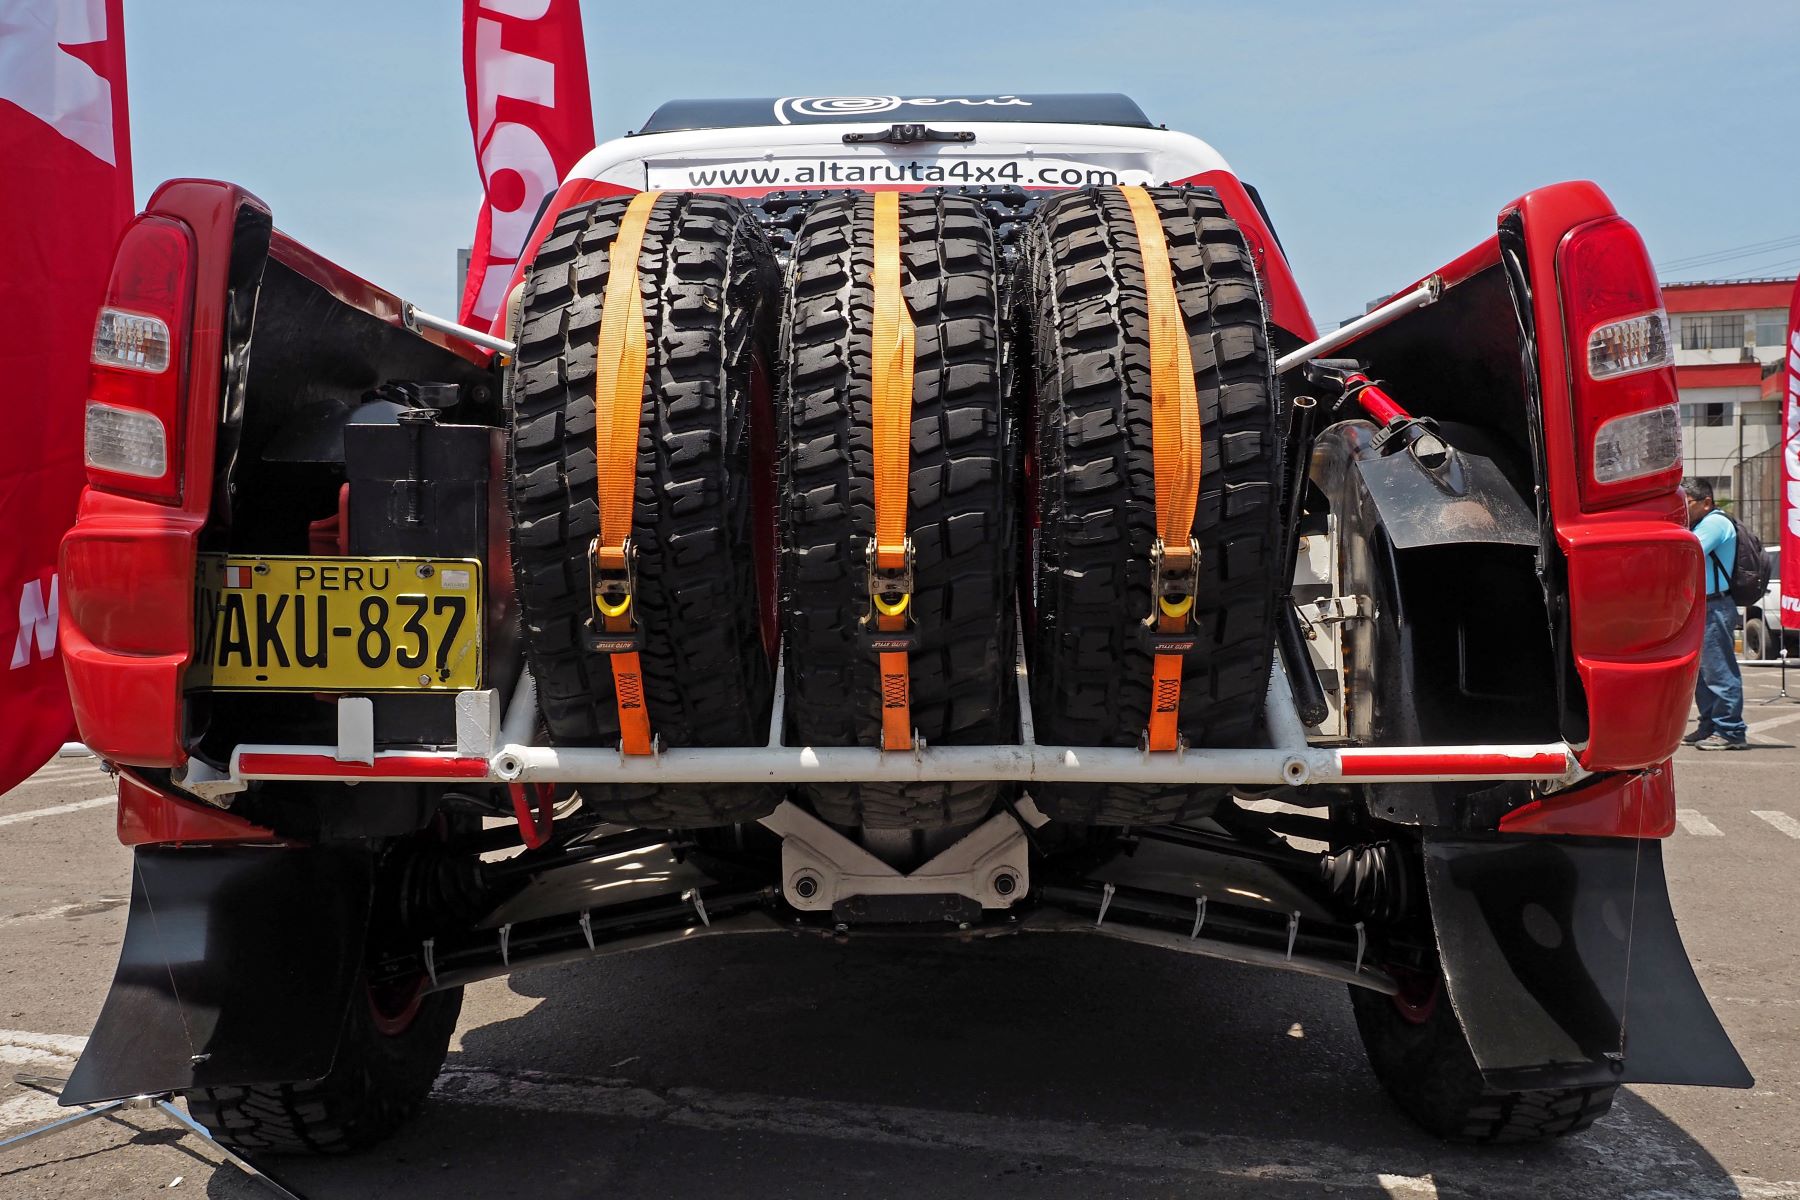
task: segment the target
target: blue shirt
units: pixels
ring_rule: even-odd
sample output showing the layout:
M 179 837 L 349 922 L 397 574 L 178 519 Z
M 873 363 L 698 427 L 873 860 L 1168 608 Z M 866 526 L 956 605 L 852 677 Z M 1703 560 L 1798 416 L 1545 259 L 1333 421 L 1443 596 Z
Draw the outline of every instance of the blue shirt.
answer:
M 1715 509 L 1706 514 L 1693 528 L 1707 557 L 1706 569 L 1707 591 L 1709 596 L 1729 591 L 1731 571 L 1735 565 L 1736 547 L 1736 535 L 1734 523 L 1722 512 Z

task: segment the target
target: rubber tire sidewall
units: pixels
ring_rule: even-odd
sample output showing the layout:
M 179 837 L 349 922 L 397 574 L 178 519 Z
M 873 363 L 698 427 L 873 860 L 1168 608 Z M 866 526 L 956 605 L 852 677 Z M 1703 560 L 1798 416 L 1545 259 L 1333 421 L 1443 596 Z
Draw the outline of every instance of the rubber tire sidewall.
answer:
M 1140 245 L 1125 197 L 1110 187 L 1062 195 L 1037 210 L 1022 257 L 1020 302 L 1014 308 L 1017 336 L 1031 348 L 1037 530 L 1033 548 L 1034 628 L 1030 639 L 1034 714 L 1039 741 L 1053 744 L 1136 747 L 1148 725 L 1153 657 L 1141 642 L 1142 620 L 1150 607 L 1150 552 L 1156 536 L 1148 315 Z M 1166 237 L 1193 358 L 1204 442 L 1200 496 L 1192 529 L 1202 548 L 1194 622 L 1204 649 L 1183 668 L 1180 727 L 1190 746 L 1249 744 L 1259 735 L 1273 652 L 1282 444 L 1279 397 L 1260 282 L 1248 244 L 1214 193 L 1207 189 L 1150 188 Z M 1042 810 L 1052 818 L 1081 824 L 1150 825 L 1203 816 L 1230 792 L 1218 786 L 1050 784 L 1031 789 Z
M 632 535 L 637 550 L 642 679 L 653 736 L 666 746 L 754 746 L 764 744 L 773 692 L 773 668 L 760 617 L 765 598 L 757 564 L 756 464 L 753 454 L 757 366 L 772 372 L 779 272 L 756 220 L 730 196 L 672 193 L 658 198 L 638 261 L 648 340 Z M 550 741 L 560 745 L 616 747 L 619 727 L 610 657 L 584 648 L 590 634 L 586 547 L 598 530 L 593 402 L 594 352 L 617 229 L 630 200 L 612 197 L 562 213 L 528 275 L 509 405 L 508 495 L 513 521 L 513 559 L 525 643 Z M 638 826 L 692 828 L 748 822 L 774 809 L 782 790 L 762 784 L 672 785 L 594 784 L 582 786 L 584 805 L 607 820 Z
M 457 987 L 426 994 L 405 1030 L 389 1036 L 378 1031 L 366 985 L 359 980 L 348 1005 L 332 1070 L 320 1081 L 194 1090 L 186 1094 L 191 1114 L 224 1145 L 251 1154 L 344 1154 L 362 1151 L 386 1138 L 415 1115 L 426 1100 L 446 1058 L 462 1007 L 463 988 Z
M 907 527 L 917 551 L 913 600 L 917 644 L 910 661 L 913 726 L 930 746 L 1013 741 L 1016 705 L 1014 642 L 1015 431 L 1007 407 L 998 253 L 991 225 L 971 198 L 926 192 L 900 197 L 902 289 L 917 330 L 913 386 Z M 872 196 L 860 192 L 819 202 L 808 214 L 795 241 L 782 339 L 786 383 L 781 422 L 788 732 L 807 745 L 878 745 L 882 728 L 877 656 L 862 643 L 858 622 L 868 607 L 864 550 L 873 535 L 872 330 Z M 884 782 L 801 786 L 800 794 L 823 818 L 840 826 L 936 830 L 978 821 L 1011 786 L 986 781 Z

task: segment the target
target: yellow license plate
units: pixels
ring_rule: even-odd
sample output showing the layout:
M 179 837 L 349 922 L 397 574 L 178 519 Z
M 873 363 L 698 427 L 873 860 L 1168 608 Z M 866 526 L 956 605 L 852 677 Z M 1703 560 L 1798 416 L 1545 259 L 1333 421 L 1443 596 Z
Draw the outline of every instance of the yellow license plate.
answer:
M 481 683 L 482 583 L 478 560 L 397 558 L 275 557 L 200 555 L 196 651 L 188 686 L 218 690 L 335 691 L 445 691 L 477 688 Z

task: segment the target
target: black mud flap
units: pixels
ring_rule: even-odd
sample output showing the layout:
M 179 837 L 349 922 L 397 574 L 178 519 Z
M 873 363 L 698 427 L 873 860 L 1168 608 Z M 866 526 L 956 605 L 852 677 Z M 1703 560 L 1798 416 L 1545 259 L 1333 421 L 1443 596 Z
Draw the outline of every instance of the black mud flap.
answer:
M 1543 838 L 1436 838 L 1426 834 L 1426 884 L 1449 995 L 1486 1083 L 1503 1091 L 1645 1082 L 1749 1088 L 1754 1081 L 1703 993 L 1680 938 L 1669 900 L 1659 840 Z
M 1426 468 L 1409 450 L 1361 459 L 1355 465 L 1391 544 L 1398 550 L 1476 542 L 1536 546 L 1541 539 L 1536 516 L 1490 458 L 1451 449 L 1434 469 Z
M 96 1026 L 60 1100 L 66 1106 L 129 1096 L 204 1087 L 293 1082 L 328 1074 L 362 959 L 372 894 L 372 864 L 368 853 L 350 848 L 225 847 L 221 848 L 147 848 L 137 851 L 127 929 L 115 977 Z

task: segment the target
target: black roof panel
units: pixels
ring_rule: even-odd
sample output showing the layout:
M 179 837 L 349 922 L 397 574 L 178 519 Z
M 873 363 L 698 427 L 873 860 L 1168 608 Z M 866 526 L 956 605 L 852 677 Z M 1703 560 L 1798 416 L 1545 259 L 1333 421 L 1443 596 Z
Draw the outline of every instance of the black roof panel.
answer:
M 703 129 L 756 127 L 783 124 L 801 125 L 834 122 L 911 123 L 1012 122 L 1088 124 L 1149 128 L 1152 124 L 1134 101 L 1119 93 L 1060 93 L 1048 94 L 905 95 L 695 99 L 670 100 L 658 107 L 638 132 L 644 134 Z

